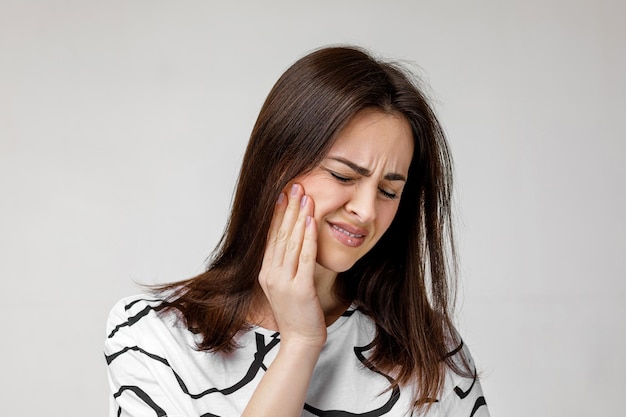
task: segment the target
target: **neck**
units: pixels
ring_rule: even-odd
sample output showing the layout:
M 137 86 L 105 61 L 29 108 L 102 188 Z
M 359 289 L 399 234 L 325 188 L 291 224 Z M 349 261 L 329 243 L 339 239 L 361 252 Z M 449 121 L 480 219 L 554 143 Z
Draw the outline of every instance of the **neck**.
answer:
M 335 282 L 337 277 L 337 273 L 329 270 L 317 264 L 314 275 L 315 285 L 320 304 L 325 316 L 327 326 L 328 326 L 338 319 L 345 311 L 350 305 L 338 300 L 335 291 Z
M 316 291 L 320 302 L 320 305 L 325 317 L 326 325 L 328 326 L 335 322 L 345 311 L 349 307 L 349 303 L 343 302 L 337 299 L 334 290 L 334 286 L 337 275 L 337 273 L 327 269 L 317 264 L 314 274 L 314 279 Z M 254 298 L 248 317 L 248 321 L 271 330 L 279 330 L 275 320 L 270 306 L 264 293 L 260 289 Z

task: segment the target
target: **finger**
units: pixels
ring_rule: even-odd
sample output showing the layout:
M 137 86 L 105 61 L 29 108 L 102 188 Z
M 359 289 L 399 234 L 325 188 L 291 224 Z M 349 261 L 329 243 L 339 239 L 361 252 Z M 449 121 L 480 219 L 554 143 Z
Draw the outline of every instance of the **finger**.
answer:
M 286 210 L 287 203 L 285 193 L 281 192 L 276 202 L 269 229 L 260 274 L 260 278 L 262 278 L 272 264 L 273 252 L 277 234 Z
M 301 186 L 297 184 L 293 184 L 290 188 L 288 198 L 288 203 L 283 217 L 274 240 L 272 258 L 272 267 L 277 268 L 282 267 L 287 244 L 291 235 L 300 211 L 300 199 L 302 198 L 303 190 Z
M 317 225 L 311 211 L 311 215 L 307 215 L 305 222 L 304 236 L 299 256 L 298 270 L 294 280 L 300 280 L 314 286 L 313 279 L 317 258 Z
M 307 218 L 311 217 L 313 204 L 308 195 L 302 195 L 300 202 L 300 208 L 298 217 L 293 227 L 291 234 L 287 243 L 283 263 L 283 268 L 289 277 L 294 277 L 299 268 L 298 263 L 299 265 L 300 254 L 303 242 L 307 222 Z

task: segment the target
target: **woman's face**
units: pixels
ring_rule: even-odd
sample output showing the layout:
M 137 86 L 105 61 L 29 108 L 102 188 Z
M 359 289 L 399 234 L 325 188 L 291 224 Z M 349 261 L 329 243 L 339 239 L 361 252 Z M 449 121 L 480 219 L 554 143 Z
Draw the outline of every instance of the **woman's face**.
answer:
M 315 203 L 314 215 L 318 230 L 318 247 L 317 264 L 336 273 L 345 271 L 370 250 L 389 227 L 398 209 L 401 194 L 407 178 L 414 147 L 411 128 L 405 117 L 373 110 L 365 110 L 358 113 L 341 132 L 325 159 L 309 173 L 295 180 L 303 186 L 305 192 Z

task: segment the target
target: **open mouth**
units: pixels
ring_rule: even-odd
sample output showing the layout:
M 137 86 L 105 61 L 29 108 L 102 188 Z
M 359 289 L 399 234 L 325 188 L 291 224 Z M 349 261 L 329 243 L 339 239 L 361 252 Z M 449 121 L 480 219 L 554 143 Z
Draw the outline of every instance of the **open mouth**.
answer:
M 334 236 L 338 240 L 343 244 L 350 247 L 357 247 L 361 246 L 364 242 L 367 235 L 367 231 L 362 231 L 350 226 L 346 225 L 340 225 L 332 223 L 329 223 L 330 228 Z
M 338 231 L 345 234 L 346 235 L 353 238 L 364 238 L 365 236 L 366 235 L 359 234 L 355 234 L 348 231 L 339 227 L 339 226 L 332 224 L 331 223 L 331 227 L 337 231 Z

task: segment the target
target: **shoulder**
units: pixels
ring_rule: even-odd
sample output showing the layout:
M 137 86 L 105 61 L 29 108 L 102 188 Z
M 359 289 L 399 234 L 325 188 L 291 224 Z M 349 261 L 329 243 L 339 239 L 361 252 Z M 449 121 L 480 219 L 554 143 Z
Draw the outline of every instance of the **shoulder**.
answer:
M 144 295 L 138 295 L 124 298 L 116 303 L 110 311 L 106 326 L 106 336 L 104 344 L 104 351 L 112 396 L 111 415 L 120 415 L 123 409 L 128 415 L 155 415 L 190 415 L 181 411 L 188 402 L 177 381 L 174 370 L 179 365 L 177 361 L 186 361 L 194 355 L 194 336 L 177 318 L 175 314 L 161 312 L 164 300 Z
M 157 297 L 141 294 L 123 298 L 114 305 L 108 316 L 106 328 L 105 351 L 117 350 L 137 346 L 154 349 L 160 351 L 168 346 L 195 347 L 196 335 L 190 332 L 174 311 L 163 312 L 164 300 Z M 175 343 L 164 343 L 170 341 Z
M 451 416 L 484 417 L 489 417 L 486 400 L 481 385 L 478 371 L 468 347 L 460 338 L 460 343 L 457 348 L 450 352 L 451 366 L 448 366 L 442 395 L 439 402 L 439 408 L 443 411 L 442 415 Z M 453 368 L 456 365 L 463 370 L 465 363 L 470 372 L 470 375 L 463 375 Z
M 146 322 L 157 319 L 161 319 L 156 313 L 163 308 L 163 300 L 142 294 L 123 298 L 115 304 L 109 313 L 106 328 L 107 338 L 112 338 L 121 330 L 126 327 L 131 327 L 137 324 L 142 320 Z
M 137 294 L 122 298 L 114 304 L 109 314 L 109 322 L 118 318 L 126 318 L 132 315 L 139 310 L 150 309 L 154 309 L 164 303 L 164 299 L 146 294 Z
M 109 323 L 113 320 L 120 318 L 124 318 L 128 317 L 130 312 L 138 307 L 143 308 L 150 305 L 161 304 L 163 300 L 149 296 L 145 294 L 135 294 L 137 295 L 128 296 L 121 299 L 114 304 L 109 314 Z

